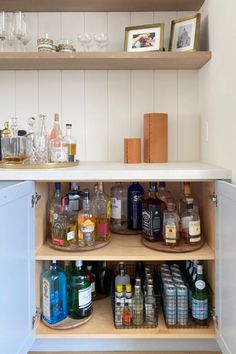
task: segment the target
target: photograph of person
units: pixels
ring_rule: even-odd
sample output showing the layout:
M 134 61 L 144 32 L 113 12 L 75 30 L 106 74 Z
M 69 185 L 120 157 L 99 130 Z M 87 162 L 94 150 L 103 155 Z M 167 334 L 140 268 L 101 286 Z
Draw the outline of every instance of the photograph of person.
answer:
M 151 33 L 145 33 L 137 34 L 133 35 L 132 42 L 132 48 L 138 48 L 149 47 L 153 47 L 155 44 L 155 33 L 153 32 Z
M 191 42 L 192 24 L 185 26 L 179 28 L 178 32 L 177 47 L 178 48 L 180 48 L 189 47 Z

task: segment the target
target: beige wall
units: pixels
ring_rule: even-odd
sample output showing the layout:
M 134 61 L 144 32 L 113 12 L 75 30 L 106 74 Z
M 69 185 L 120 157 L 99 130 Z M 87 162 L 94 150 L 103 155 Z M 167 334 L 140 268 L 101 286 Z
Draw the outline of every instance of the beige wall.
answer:
M 204 161 L 216 164 L 233 170 L 233 182 L 236 183 L 236 20 L 235 16 L 236 12 L 236 0 L 207 0 L 202 9 L 202 27 L 204 36 L 201 49 L 210 49 L 212 52 L 212 60 L 200 71 L 199 78 L 199 91 L 201 122 L 202 131 L 201 138 L 201 156 Z M 209 132 L 209 139 L 206 143 L 205 134 L 205 128 L 206 122 L 208 122 Z

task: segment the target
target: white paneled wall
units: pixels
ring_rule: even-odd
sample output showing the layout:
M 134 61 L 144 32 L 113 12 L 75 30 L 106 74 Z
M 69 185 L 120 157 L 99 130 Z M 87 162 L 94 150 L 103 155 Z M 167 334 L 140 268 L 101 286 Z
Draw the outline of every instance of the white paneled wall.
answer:
M 32 115 L 37 117 L 41 111 L 48 115 L 48 129 L 51 128 L 54 113 L 61 114 L 63 128 L 66 122 L 73 124 L 73 134 L 78 138 L 78 156 L 80 160 L 100 160 L 123 161 L 123 137 L 143 137 L 143 113 L 148 112 L 167 112 L 169 116 L 169 161 L 199 160 L 199 125 L 198 102 L 198 71 L 157 71 L 153 70 L 123 71 L 18 71 L 0 72 L 0 127 L 11 116 L 19 117 L 20 128 L 26 127 L 26 118 Z M 123 51 L 124 37 L 124 30 L 126 26 L 161 22 L 165 22 L 165 47 L 168 48 L 170 26 L 171 20 L 183 15 L 183 13 L 169 12 L 147 12 L 143 13 L 36 13 L 28 14 L 31 24 L 32 41 L 28 44 L 26 50 L 35 52 L 37 38 L 47 33 L 54 40 L 65 38 L 72 39 L 77 50 L 82 50 L 77 40 L 78 34 L 84 32 L 93 34 L 101 32 L 107 32 L 110 39 L 107 50 L 112 51 Z M 90 50 L 98 50 L 94 45 Z

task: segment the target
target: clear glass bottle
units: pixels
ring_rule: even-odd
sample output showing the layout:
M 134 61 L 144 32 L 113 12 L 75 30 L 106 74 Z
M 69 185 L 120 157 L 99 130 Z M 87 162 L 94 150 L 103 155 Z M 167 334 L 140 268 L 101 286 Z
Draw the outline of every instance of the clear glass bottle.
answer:
M 54 324 L 66 318 L 68 314 L 67 307 L 67 282 L 65 273 L 57 266 L 56 261 L 53 260 L 50 265 L 50 269 L 45 271 L 41 275 L 41 307 L 43 319 L 50 324 Z
M 157 198 L 157 182 L 149 182 L 149 195 L 148 199 L 147 199 L 142 202 L 142 229 L 143 235 L 148 241 L 152 242 L 161 241 L 162 239 L 162 234 L 163 212 L 163 201 Z
M 68 160 L 68 147 L 62 135 L 62 131 L 60 125 L 59 114 L 55 114 L 54 119 L 54 123 L 49 139 L 50 158 L 50 162 L 58 163 L 59 162 L 67 162 Z
M 121 182 L 117 182 L 111 189 L 111 216 L 110 221 L 111 231 L 117 233 L 124 231 L 127 229 L 127 189 Z
M 83 196 L 83 192 L 81 191 L 80 190 L 79 184 L 76 182 L 71 182 L 69 191 L 66 195 L 66 196 L 68 199 L 69 204 L 68 205 L 69 211 L 76 214 L 78 213 L 81 208 L 82 210 Z
M 117 284 L 115 294 L 115 322 L 116 326 L 122 326 L 123 322 L 122 318 L 125 302 L 125 298 L 123 294 L 123 288 L 122 284 Z
M 75 138 L 71 135 L 72 129 L 72 124 L 66 124 L 66 133 L 64 137 L 65 142 L 68 149 L 68 158 L 69 162 L 71 162 L 75 161 L 76 152 L 77 142 L 76 138 Z
M 163 217 L 163 239 L 166 245 L 172 247 L 174 247 L 178 245 L 179 241 L 179 217 L 177 212 L 175 209 L 175 205 L 173 200 L 171 199 L 167 199 L 167 210 L 164 210 Z
M 78 239 L 79 247 L 91 247 L 95 245 L 95 217 L 93 214 L 91 206 L 90 207 L 89 191 L 88 189 L 84 189 L 83 196 L 83 209 L 79 211 L 78 216 Z
M 49 137 L 47 133 L 46 128 L 45 122 L 46 116 L 45 114 L 40 114 L 40 125 L 38 133 L 35 136 L 35 144 L 37 159 L 36 158 L 36 163 L 48 163 L 49 161 Z
M 37 162 L 37 153 L 35 145 L 35 125 L 36 119 L 33 117 L 29 117 L 27 121 L 28 127 L 28 132 L 26 135 L 26 153 L 28 160 L 30 164 L 33 164 Z
M 25 144 L 26 139 L 25 136 L 18 136 L 17 122 L 17 118 L 11 118 L 10 117 L 8 125 L 6 122 L 4 128 L 2 132 L 2 157 L 3 161 L 7 162 L 18 163 L 22 163 L 27 160 L 26 149 L 26 142 Z
M 170 191 L 166 190 L 166 183 L 164 182 L 159 182 L 159 187 L 157 195 L 159 199 L 163 201 L 166 205 L 167 204 L 167 200 L 168 198 L 172 198 L 172 195 Z
M 192 294 L 192 316 L 197 325 L 201 325 L 202 326 L 207 325 L 208 321 L 209 313 L 208 308 L 209 310 L 209 294 L 208 289 L 205 278 L 203 272 L 203 266 L 198 264 L 197 269 L 197 273 Z
M 103 184 L 102 182 L 98 182 L 98 190 L 93 201 L 93 211 L 95 218 L 95 235 L 96 241 L 108 241 L 110 238 L 110 227 L 109 223 L 110 219 L 110 201 L 108 196 L 104 193 L 103 188 Z
M 133 182 L 131 186 L 129 186 L 128 191 L 128 228 L 132 230 L 139 231 L 143 230 L 142 229 L 142 204 L 144 193 L 143 187 L 137 182 Z
M 178 212 L 180 217 L 182 217 L 182 214 L 186 211 L 187 203 L 187 199 L 189 198 L 193 198 L 191 190 L 191 183 L 186 181 L 184 181 L 182 187 L 182 195 L 179 200 L 178 207 Z M 198 208 L 195 202 L 194 203 L 194 209 L 197 210 L 198 210 Z
M 186 201 L 187 203 L 186 210 L 182 215 L 181 221 L 182 233 L 183 236 L 186 241 L 186 243 L 195 245 L 196 244 L 200 242 L 201 242 L 202 238 L 201 232 L 200 217 L 198 213 L 194 208 L 194 202 L 193 198 L 187 198 Z
M 71 274 L 70 290 L 69 299 L 69 314 L 72 318 L 79 319 L 89 316 L 92 312 L 92 296 L 90 276 L 89 273 L 85 267 L 83 267 L 83 261 L 79 260 L 75 262 L 75 268 Z
M 123 310 L 122 321 L 123 325 L 126 326 L 130 326 L 131 324 L 131 313 L 128 303 L 125 303 L 125 306 Z
M 61 197 L 62 199 L 61 190 L 61 184 L 60 182 L 56 182 L 55 185 L 55 190 L 48 204 L 48 213 L 49 227 L 50 233 L 52 232 L 52 228 L 54 221 L 54 216 L 55 214 L 55 219 L 57 219 L 59 214 L 60 214 L 61 208 Z
M 131 319 L 133 315 L 132 316 L 133 310 L 133 299 L 132 288 L 131 284 L 126 284 L 125 293 L 125 303 L 129 304 L 128 305 L 129 311 L 130 309 Z
M 153 285 L 149 284 L 147 286 L 147 290 L 145 298 L 145 320 L 146 324 L 153 325 L 157 324 L 156 323 L 156 301 L 153 288 Z
M 50 138 L 50 141 L 55 139 L 60 135 L 61 137 L 62 133 L 62 132 L 60 124 L 60 118 L 58 113 L 57 112 L 54 116 L 54 121 L 52 129 L 50 135 L 49 140 Z
M 133 324 L 139 326 L 143 324 L 143 295 L 141 291 L 141 287 L 139 285 L 135 285 L 135 290 L 133 298 Z

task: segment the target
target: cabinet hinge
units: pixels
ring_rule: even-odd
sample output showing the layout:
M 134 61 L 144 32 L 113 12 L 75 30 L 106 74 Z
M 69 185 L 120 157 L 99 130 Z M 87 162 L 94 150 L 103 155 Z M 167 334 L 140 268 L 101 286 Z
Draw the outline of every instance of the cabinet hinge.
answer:
M 41 199 L 41 195 L 36 192 L 33 196 L 32 194 L 32 208 L 34 208 L 37 204 L 40 199 Z
M 38 308 L 36 307 L 35 315 L 32 317 L 32 328 L 33 330 L 37 328 L 39 322 L 41 317 L 41 313 L 40 308 Z
M 209 195 L 210 199 L 214 204 L 215 202 L 215 204 L 217 208 L 218 200 L 217 195 L 214 191 L 213 193 Z
M 218 328 L 218 315 L 216 314 L 216 310 L 214 306 L 211 311 L 211 316 L 213 320 L 215 323 L 217 330 Z

